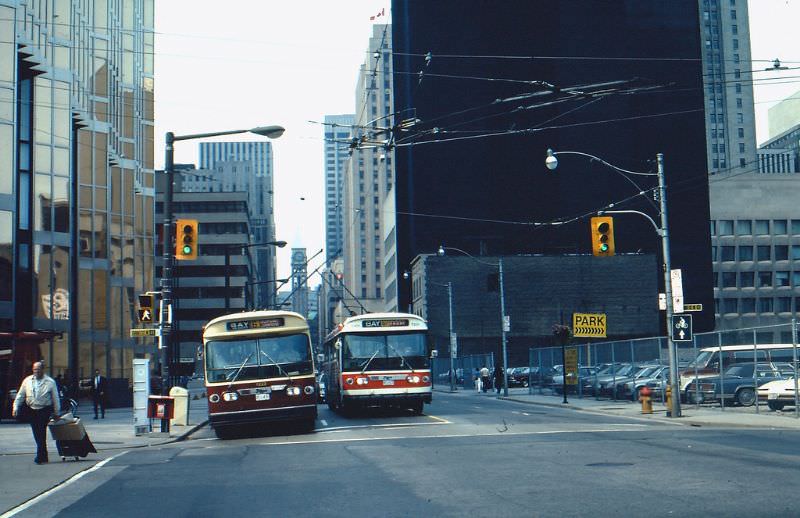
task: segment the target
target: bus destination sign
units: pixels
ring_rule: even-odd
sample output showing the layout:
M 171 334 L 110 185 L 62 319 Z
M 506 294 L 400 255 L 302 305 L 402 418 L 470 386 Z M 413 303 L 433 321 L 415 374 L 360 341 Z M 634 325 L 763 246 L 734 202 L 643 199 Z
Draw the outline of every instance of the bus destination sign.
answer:
M 254 329 L 275 328 L 284 326 L 284 318 L 271 318 L 269 319 L 250 320 L 240 321 L 232 321 L 227 323 L 227 330 L 232 331 L 236 331 Z
M 409 326 L 409 319 L 374 319 L 372 320 L 362 320 L 362 327 L 367 328 L 374 328 L 397 327 L 404 327 Z

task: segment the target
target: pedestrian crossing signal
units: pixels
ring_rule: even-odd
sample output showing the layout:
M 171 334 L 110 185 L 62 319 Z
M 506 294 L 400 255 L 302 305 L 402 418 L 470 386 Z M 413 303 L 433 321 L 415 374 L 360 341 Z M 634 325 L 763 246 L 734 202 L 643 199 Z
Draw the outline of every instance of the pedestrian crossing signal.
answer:
M 177 233 L 175 247 L 175 260 L 193 260 L 197 259 L 198 253 L 197 249 L 198 227 L 198 221 L 193 219 L 177 219 L 176 226 Z
M 613 218 L 608 216 L 591 217 L 592 248 L 593 256 L 614 256 L 615 250 L 613 224 Z

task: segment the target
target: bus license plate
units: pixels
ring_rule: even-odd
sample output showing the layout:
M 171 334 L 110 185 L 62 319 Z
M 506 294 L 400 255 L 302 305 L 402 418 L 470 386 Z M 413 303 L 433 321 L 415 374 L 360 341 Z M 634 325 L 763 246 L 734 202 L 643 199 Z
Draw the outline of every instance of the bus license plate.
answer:
M 393 379 L 384 379 L 383 381 L 383 385 L 386 386 L 390 386 L 395 384 Z
M 774 392 L 770 392 L 769 394 L 768 392 L 768 399 L 771 400 L 777 400 L 778 398 L 778 393 Z
M 255 394 L 255 400 L 258 401 L 265 401 L 270 399 L 270 394 L 266 393 L 259 393 Z

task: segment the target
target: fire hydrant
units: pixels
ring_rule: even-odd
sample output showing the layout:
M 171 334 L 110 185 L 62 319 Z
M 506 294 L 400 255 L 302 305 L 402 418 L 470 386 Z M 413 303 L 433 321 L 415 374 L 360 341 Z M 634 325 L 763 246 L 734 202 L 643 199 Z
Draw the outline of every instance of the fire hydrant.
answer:
M 672 403 L 671 398 L 672 400 L 672 392 L 671 385 L 667 384 L 666 389 L 666 406 L 667 410 L 666 414 L 669 418 L 671 415 Z
M 653 414 L 653 408 L 651 396 L 651 389 L 647 386 L 643 386 L 639 391 L 639 398 L 641 402 L 642 407 L 641 414 Z

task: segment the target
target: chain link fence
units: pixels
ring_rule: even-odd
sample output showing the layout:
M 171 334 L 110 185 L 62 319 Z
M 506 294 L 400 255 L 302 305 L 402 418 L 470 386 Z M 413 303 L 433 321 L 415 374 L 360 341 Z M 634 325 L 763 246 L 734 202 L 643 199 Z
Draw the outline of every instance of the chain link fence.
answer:
M 487 353 L 453 358 L 453 371 L 455 374 L 455 386 L 465 389 L 475 389 L 475 373 L 483 367 L 487 367 L 492 373 L 494 366 L 494 353 Z M 431 367 L 432 378 L 434 386 L 450 386 L 451 358 L 437 358 L 432 358 Z
M 796 324 L 792 323 L 695 334 L 692 341 L 675 341 L 682 399 L 691 405 L 714 404 L 724 409 L 733 406 L 754 406 L 757 413 L 765 404 L 775 411 L 787 406 L 794 406 L 796 416 L 800 416 L 797 387 L 798 343 Z M 664 402 L 669 378 L 667 340 L 663 337 L 577 344 L 577 338 L 568 346 L 577 348 L 579 370 L 577 384 L 566 386 L 567 392 L 582 397 L 638 400 L 638 391 L 646 385 L 652 390 L 654 399 Z M 529 349 L 528 368 L 514 370 L 521 373 L 520 378 L 526 378 L 529 393 L 556 394 L 564 393 L 562 347 L 534 347 Z M 787 380 L 783 393 L 771 393 L 773 385 L 758 393 L 761 386 L 777 379 Z M 745 376 L 726 375 L 729 369 L 737 365 L 751 367 L 739 369 Z

